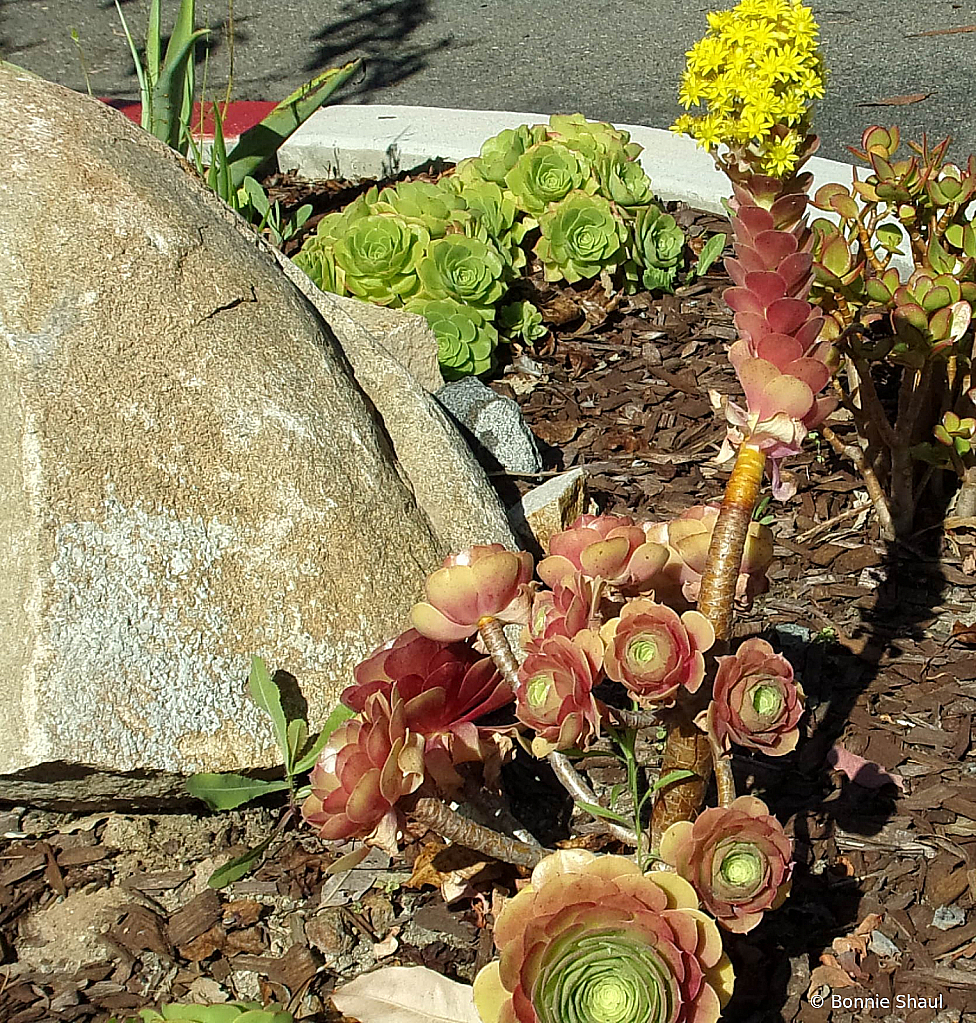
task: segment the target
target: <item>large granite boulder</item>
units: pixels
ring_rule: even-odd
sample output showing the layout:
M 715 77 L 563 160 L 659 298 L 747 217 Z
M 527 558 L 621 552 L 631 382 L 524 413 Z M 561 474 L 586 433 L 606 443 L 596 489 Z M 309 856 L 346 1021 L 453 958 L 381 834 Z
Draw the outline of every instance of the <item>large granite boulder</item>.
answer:
M 180 772 L 248 769 L 276 762 L 269 724 L 244 695 L 251 654 L 295 676 L 317 722 L 349 680 L 350 668 L 378 643 L 400 630 L 425 576 L 458 540 L 497 540 L 505 522 L 490 501 L 470 519 L 442 535 L 421 506 L 373 401 L 364 395 L 338 342 L 321 315 L 282 272 L 271 253 L 194 176 L 184 161 L 115 112 L 87 98 L 0 64 L 0 152 L 0 466 L 0 700 L 0 796 L 71 803 L 173 796 Z

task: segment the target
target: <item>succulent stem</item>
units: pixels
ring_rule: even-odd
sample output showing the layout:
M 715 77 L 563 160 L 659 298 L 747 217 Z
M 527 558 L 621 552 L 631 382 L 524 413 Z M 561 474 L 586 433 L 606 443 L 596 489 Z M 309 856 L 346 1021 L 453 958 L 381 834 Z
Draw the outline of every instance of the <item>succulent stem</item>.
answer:
M 625 727 L 637 729 L 655 727 L 659 727 L 662 723 L 661 719 L 657 714 L 647 711 L 630 710 L 616 707 L 605 706 L 606 714 L 612 721 Z
M 718 801 L 720 806 L 725 807 L 730 806 L 736 797 L 734 778 L 731 767 L 731 759 L 719 745 L 710 731 L 708 737 L 710 745 L 715 776 Z
M 745 441 L 740 447 L 726 488 L 720 512 L 714 527 L 697 609 L 710 620 L 719 643 L 727 641 L 730 637 L 734 595 L 749 526 L 761 485 L 766 458 L 764 453 L 751 443 Z
M 856 445 L 847 445 L 828 427 L 821 427 L 821 433 L 838 455 L 848 458 L 860 473 L 881 525 L 883 534 L 889 539 L 894 539 L 895 533 L 887 498 L 872 467 L 868 462 L 863 451 Z
M 603 805 L 576 770 L 568 757 L 557 751 L 551 751 L 548 756 L 549 763 L 558 779 L 576 803 L 588 803 L 597 806 Z M 639 845 L 636 833 L 631 829 L 602 817 L 591 814 L 609 834 L 628 845 L 635 846 Z
M 517 683 L 518 663 L 505 634 L 503 625 L 498 618 L 491 616 L 484 616 L 478 622 L 479 633 L 492 660 L 506 682 L 514 689 Z
M 739 449 L 713 532 L 697 609 L 710 620 L 715 630 L 717 643 L 713 653 L 721 653 L 730 638 L 734 594 L 750 522 L 761 485 L 766 457 L 754 444 L 745 441 Z M 653 808 L 651 847 L 656 848 L 668 827 L 677 821 L 693 819 L 701 806 L 714 763 L 709 739 L 694 723 L 689 709 L 678 706 L 669 731 L 661 769 L 662 777 L 673 770 L 685 769 L 693 771 L 695 776 L 682 779 L 661 790 Z M 730 772 L 722 781 L 727 787 L 731 782 Z
M 466 819 L 439 800 L 431 797 L 420 797 L 409 811 L 413 819 L 426 825 L 440 836 L 465 847 L 485 854 L 495 859 L 531 869 L 553 850 L 527 845 Z

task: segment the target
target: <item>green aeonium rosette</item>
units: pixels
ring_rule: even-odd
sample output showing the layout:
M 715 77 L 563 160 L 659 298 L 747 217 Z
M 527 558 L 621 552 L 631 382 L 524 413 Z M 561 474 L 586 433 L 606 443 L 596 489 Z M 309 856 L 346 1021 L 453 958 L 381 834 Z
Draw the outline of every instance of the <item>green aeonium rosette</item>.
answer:
M 535 248 L 535 252 L 543 262 L 545 279 L 549 281 L 565 280 L 571 283 L 595 277 L 604 269 L 614 266 L 623 260 L 628 233 L 626 225 L 616 217 L 609 200 L 577 190 L 540 216 L 541 237 Z
M 394 214 L 369 214 L 353 221 L 345 232 L 334 242 L 334 260 L 344 274 L 345 287 L 353 295 L 380 305 L 398 305 L 418 289 L 417 266 L 429 241 L 429 234 L 421 225 Z
M 598 856 L 586 850 L 564 850 L 547 857 L 533 870 L 530 884 L 506 903 L 495 924 L 495 939 L 500 959 L 481 970 L 474 984 L 474 1002 L 485 1023 L 713 1023 L 731 994 L 733 975 L 716 924 L 698 909 L 698 900 L 689 883 L 667 871 L 645 876 L 633 861 L 621 856 Z
M 494 352 L 498 342 L 498 333 L 483 311 L 450 298 L 430 299 L 419 297 L 406 303 L 406 309 L 424 317 L 434 333 L 438 347 L 438 360 L 444 377 L 450 380 L 473 374 L 481 374 L 491 368 Z
M 142 1023 L 293 1023 L 293 1014 L 275 1005 L 263 1007 L 257 1002 L 228 1002 L 214 1005 L 172 1003 L 161 1005 L 159 1011 L 152 1009 L 139 1009 L 139 1017 Z M 137 1023 L 134 1019 L 129 1023 Z

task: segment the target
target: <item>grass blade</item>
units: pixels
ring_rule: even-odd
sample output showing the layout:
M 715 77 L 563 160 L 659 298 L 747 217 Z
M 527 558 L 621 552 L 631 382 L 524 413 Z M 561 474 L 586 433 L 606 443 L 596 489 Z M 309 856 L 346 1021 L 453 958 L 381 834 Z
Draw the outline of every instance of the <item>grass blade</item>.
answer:
M 313 744 L 293 766 L 293 774 L 300 774 L 312 769 L 320 753 L 335 730 L 346 721 L 355 716 L 356 713 L 341 703 L 333 709 L 316 738 Z

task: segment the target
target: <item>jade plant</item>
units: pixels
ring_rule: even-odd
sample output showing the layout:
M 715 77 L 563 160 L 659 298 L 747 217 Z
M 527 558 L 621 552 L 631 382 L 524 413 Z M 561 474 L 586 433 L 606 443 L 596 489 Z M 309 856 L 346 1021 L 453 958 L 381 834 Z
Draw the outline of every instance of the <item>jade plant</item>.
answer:
M 539 261 L 545 281 L 584 286 L 598 277 L 609 292 L 634 293 L 639 287 L 672 291 L 683 257 L 685 233 L 654 201 L 651 183 L 637 159 L 641 149 L 625 131 L 575 115 L 552 115 L 549 124 L 507 129 L 485 142 L 479 155 L 465 160 L 435 183 L 406 181 L 380 190 L 374 186 L 344 210 L 323 217 L 294 260 L 321 289 L 418 313 L 426 318 L 437 340 L 440 365 L 448 378 L 485 373 L 494 367 L 496 348 L 502 339 L 527 345 L 546 333 L 541 313 L 528 300 L 513 293 L 513 286 L 527 271 L 530 258 Z M 718 253 L 711 253 L 697 266 L 700 273 Z
M 956 514 L 970 517 L 976 510 L 976 474 L 960 459 L 965 452 L 939 452 L 930 446 L 933 435 L 944 445 L 954 423 L 972 418 L 972 317 L 976 294 L 976 233 L 971 208 L 976 189 L 976 157 L 962 167 L 947 161 L 948 138 L 936 145 L 909 143 L 909 154 L 902 154 L 899 129 L 870 126 L 852 152 L 870 171 L 850 185 L 828 184 L 818 190 L 814 203 L 835 218 L 815 220 L 815 299 L 827 316 L 825 334 L 834 340 L 847 370 L 835 377 L 836 394 L 853 419 L 860 442 L 846 447 L 831 431 L 824 434 L 836 450 L 849 456 L 861 471 L 887 537 L 905 538 L 911 533 L 916 511 L 934 474 L 948 468 L 960 478 Z M 879 378 L 893 371 L 901 378 L 892 409 L 879 396 Z

